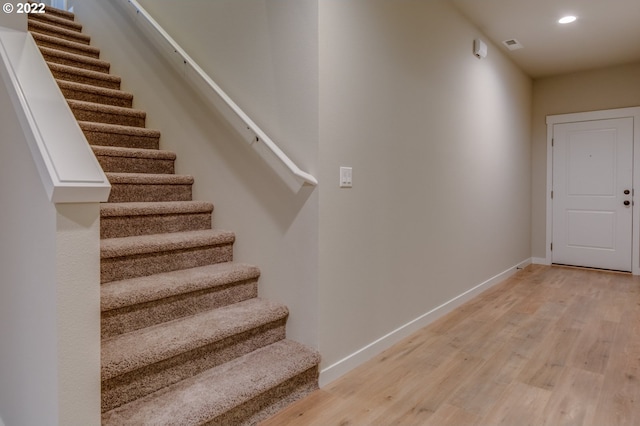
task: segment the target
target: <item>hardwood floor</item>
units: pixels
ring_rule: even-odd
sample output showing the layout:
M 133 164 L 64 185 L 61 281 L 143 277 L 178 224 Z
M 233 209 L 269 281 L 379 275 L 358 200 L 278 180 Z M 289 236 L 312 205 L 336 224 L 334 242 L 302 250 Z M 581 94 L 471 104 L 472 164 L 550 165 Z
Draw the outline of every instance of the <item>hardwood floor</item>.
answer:
M 391 348 L 358 368 L 266 421 L 260 426 L 303 425 L 575 425 L 640 425 L 640 278 L 625 274 L 574 268 L 532 265 Z

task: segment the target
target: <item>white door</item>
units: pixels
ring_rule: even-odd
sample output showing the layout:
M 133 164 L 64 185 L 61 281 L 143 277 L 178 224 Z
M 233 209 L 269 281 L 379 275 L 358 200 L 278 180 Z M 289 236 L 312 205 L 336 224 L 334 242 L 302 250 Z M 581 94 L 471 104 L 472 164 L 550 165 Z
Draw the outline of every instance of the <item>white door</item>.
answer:
M 622 118 L 559 124 L 553 125 L 553 218 L 552 263 L 626 271 L 632 271 L 633 147 L 633 118 Z

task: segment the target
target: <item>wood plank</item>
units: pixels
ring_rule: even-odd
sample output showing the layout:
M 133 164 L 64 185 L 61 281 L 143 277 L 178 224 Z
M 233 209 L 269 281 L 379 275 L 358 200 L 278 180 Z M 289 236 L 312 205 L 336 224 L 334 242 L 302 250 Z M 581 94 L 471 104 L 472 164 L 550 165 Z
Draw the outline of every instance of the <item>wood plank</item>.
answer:
M 585 401 L 597 401 L 603 384 L 604 376 L 599 374 L 576 368 L 567 368 L 559 380 L 559 385 L 554 389 L 547 405 L 544 410 L 544 425 L 553 426 L 591 424 L 595 413 L 596 404 L 585 404 Z
M 596 412 L 594 416 L 594 424 L 621 425 L 631 425 L 640 424 L 640 311 L 640 305 L 633 310 L 629 310 L 624 313 L 613 340 L 613 348 L 605 372 L 605 377 Z
M 551 396 L 551 391 L 524 384 L 515 380 L 507 388 L 503 394 L 501 399 L 494 404 L 486 416 L 481 419 L 481 424 L 510 426 L 517 425 L 521 426 L 530 425 L 541 425 L 544 421 L 543 412 Z
M 574 367 L 593 372 L 603 374 L 608 362 L 613 345 L 613 339 L 617 330 L 618 324 L 610 321 L 593 319 L 586 327 L 584 327 L 572 353 L 570 363 Z
M 427 374 L 422 374 L 413 370 L 409 382 L 405 380 L 397 381 L 394 385 L 384 389 L 379 389 L 379 394 L 374 397 L 379 408 L 379 404 L 386 404 L 385 410 L 380 410 L 380 415 L 373 420 L 373 424 L 381 424 L 388 421 L 400 424 L 421 424 L 437 411 L 446 400 L 462 385 L 468 380 L 472 372 L 485 362 L 480 358 L 458 351 L 447 362 Z
M 424 426 L 458 425 L 465 425 L 467 426 L 479 424 L 479 417 L 471 413 L 467 412 L 460 408 L 445 403 L 441 408 L 436 411 L 431 417 L 421 424 Z
M 568 359 L 578 338 L 580 331 L 575 329 L 561 329 L 559 330 L 554 330 L 542 340 L 538 346 L 538 350 L 533 354 L 531 359 L 524 366 L 518 379 L 524 383 L 541 388 L 551 390 L 558 384 L 559 377 L 564 370 Z
M 460 408 L 466 412 L 482 416 L 486 415 L 487 411 L 501 398 L 507 387 L 517 376 L 528 360 L 517 353 L 509 346 L 503 346 L 496 354 L 473 373 L 466 384 L 460 387 L 448 401 L 448 403 Z

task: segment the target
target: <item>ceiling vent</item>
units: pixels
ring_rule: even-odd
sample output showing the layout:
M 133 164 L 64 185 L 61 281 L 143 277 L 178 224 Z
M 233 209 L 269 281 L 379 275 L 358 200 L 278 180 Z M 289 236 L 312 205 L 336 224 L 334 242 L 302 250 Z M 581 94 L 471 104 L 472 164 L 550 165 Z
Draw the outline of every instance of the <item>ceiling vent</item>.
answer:
M 524 46 L 519 42 L 515 39 L 509 39 L 502 42 L 509 50 L 517 50 L 523 48 Z

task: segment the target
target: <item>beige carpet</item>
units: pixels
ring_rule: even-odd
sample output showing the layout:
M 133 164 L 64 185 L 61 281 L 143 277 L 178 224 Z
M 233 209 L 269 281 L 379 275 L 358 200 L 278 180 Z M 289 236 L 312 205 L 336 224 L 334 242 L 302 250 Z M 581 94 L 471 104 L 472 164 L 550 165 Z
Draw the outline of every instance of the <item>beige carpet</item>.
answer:
M 146 112 L 133 108 L 133 95 L 120 90 L 121 77 L 109 75 L 110 64 L 99 59 L 100 53 L 71 14 L 48 7 L 46 14 L 29 14 L 29 28 L 112 186 L 110 198 L 101 208 L 102 422 L 108 425 L 190 425 L 211 424 L 228 425 L 255 424 L 317 388 L 319 355 L 315 350 L 285 339 L 285 326 L 289 311 L 282 304 L 257 298 L 259 268 L 233 261 L 234 233 L 212 228 L 212 203 L 191 200 L 194 177 L 174 174 L 174 152 L 160 150 L 160 131 L 145 128 Z

